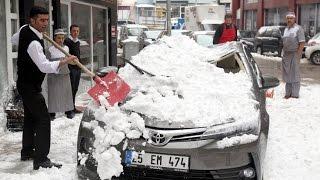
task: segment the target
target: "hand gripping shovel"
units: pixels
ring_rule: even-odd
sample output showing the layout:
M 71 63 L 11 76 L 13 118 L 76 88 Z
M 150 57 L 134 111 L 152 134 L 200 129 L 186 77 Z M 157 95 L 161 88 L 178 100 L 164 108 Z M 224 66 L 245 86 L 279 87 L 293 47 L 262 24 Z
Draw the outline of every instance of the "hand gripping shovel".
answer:
M 89 70 L 83 65 L 78 61 L 74 61 L 77 66 L 79 67 L 92 78 L 96 82 L 95 86 L 91 88 L 88 92 L 88 93 L 95 101 L 99 102 L 99 97 L 100 95 L 107 96 L 106 98 L 108 102 L 111 106 L 118 102 L 122 102 L 130 91 L 130 86 L 114 72 L 112 71 L 105 76 L 101 78 Z M 51 43 L 58 49 L 62 52 L 67 56 L 72 56 L 67 52 L 58 44 L 45 34 L 43 34 L 43 37 Z

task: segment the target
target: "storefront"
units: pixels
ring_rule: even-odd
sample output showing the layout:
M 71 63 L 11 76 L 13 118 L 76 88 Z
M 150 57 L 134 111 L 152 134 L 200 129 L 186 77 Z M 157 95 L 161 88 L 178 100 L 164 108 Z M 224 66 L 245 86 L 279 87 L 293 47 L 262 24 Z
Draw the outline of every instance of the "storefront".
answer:
M 58 28 L 62 28 L 69 32 L 69 28 L 71 24 L 77 24 L 80 28 L 80 44 L 81 62 L 83 62 L 85 66 L 93 71 L 100 67 L 110 65 L 117 66 L 117 60 L 116 56 L 117 50 L 116 28 L 117 22 L 117 0 L 32 0 L 28 1 L 22 0 L 4 0 L 6 1 L 0 1 L 0 79 L 0 95 L 2 95 L 6 87 L 8 87 L 14 83 L 17 77 L 17 47 L 11 46 L 11 36 L 18 31 L 19 27 L 27 23 L 28 23 L 28 17 L 31 7 L 35 5 L 48 9 L 50 18 L 49 23 L 50 24 L 47 30 L 48 34 L 52 37 L 54 29 Z

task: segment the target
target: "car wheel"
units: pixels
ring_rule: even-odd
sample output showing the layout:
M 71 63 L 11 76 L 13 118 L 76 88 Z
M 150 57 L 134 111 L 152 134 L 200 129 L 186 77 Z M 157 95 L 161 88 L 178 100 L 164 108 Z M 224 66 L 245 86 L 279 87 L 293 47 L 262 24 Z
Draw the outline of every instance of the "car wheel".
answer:
M 317 51 L 313 53 L 312 54 L 311 56 L 310 59 L 313 64 L 320 65 L 320 51 Z
M 256 49 L 256 51 L 258 54 L 262 54 L 262 49 L 259 45 Z

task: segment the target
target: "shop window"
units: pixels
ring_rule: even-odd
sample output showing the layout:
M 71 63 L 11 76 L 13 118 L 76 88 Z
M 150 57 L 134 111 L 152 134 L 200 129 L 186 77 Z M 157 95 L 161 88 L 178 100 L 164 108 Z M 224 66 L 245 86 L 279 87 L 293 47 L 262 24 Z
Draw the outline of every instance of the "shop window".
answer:
M 76 24 L 79 26 L 80 30 L 79 38 L 80 42 L 80 62 L 89 68 L 91 67 L 91 55 L 90 36 L 91 32 L 90 31 L 90 23 L 91 25 L 90 18 L 90 7 L 85 5 L 75 3 L 71 3 L 71 24 Z
M 107 34 L 106 33 L 106 20 L 105 22 L 106 16 L 106 10 L 104 9 L 96 8 L 92 8 L 93 29 L 93 69 L 96 70 L 100 67 L 102 67 L 107 65 L 107 61 L 106 57 L 107 47 L 106 43 L 107 43 L 106 39 Z
M 306 36 L 310 36 L 311 37 L 315 35 L 316 31 L 316 18 L 315 20 L 316 14 L 316 5 L 314 4 L 310 4 L 306 5 L 301 5 L 300 10 L 301 11 L 300 22 L 302 24 L 299 24 L 303 27 Z
M 10 0 L 10 12 L 12 13 L 16 13 L 18 12 L 17 8 L 18 10 L 17 3 L 18 3 L 17 0 Z

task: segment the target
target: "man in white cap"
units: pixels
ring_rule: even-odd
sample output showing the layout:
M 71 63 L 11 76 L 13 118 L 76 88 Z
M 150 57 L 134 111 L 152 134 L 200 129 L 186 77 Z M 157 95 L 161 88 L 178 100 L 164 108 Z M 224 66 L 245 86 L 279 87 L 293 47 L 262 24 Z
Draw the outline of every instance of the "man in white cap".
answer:
M 300 74 L 299 65 L 303 50 L 305 41 L 305 37 L 303 29 L 295 22 L 295 12 L 288 12 L 286 16 L 287 23 L 287 27 L 285 29 L 283 37 L 283 48 L 282 69 L 282 73 L 283 79 L 286 83 L 285 88 L 285 94 L 284 99 L 294 98 L 298 98 L 300 89 Z

